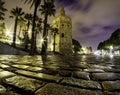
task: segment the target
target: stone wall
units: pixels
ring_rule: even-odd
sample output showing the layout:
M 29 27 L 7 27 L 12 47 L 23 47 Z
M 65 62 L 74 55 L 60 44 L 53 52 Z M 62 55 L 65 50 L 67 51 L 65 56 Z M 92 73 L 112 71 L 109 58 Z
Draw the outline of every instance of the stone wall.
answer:
M 30 54 L 26 52 L 13 47 L 12 47 L 9 45 L 5 43 L 0 42 L 0 54 L 5 54 L 18 55 L 27 55 Z

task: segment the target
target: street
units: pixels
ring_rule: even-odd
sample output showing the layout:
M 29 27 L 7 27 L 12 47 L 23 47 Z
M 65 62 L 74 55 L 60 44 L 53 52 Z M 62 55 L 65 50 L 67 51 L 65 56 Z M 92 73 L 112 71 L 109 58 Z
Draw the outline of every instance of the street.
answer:
M 120 56 L 109 57 L 109 56 L 86 55 L 79 55 L 73 56 L 67 57 L 69 56 L 55 55 L 48 55 L 45 63 L 40 55 L 31 56 L 25 55 L 0 55 L 0 95 L 120 95 Z

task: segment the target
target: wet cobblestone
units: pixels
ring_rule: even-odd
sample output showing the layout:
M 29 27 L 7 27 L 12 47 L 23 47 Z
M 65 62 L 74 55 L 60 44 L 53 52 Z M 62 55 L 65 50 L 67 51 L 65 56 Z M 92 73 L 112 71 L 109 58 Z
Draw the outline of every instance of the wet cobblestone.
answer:
M 0 95 L 120 95 L 120 65 L 118 59 L 120 59 L 120 57 L 114 58 L 113 60 L 107 57 L 102 59 L 92 55 L 85 55 L 68 57 L 64 56 L 56 55 L 57 56 L 52 55 L 47 57 L 47 61 L 45 62 L 44 63 L 41 56 L 32 56 L 6 55 L 0 55 Z

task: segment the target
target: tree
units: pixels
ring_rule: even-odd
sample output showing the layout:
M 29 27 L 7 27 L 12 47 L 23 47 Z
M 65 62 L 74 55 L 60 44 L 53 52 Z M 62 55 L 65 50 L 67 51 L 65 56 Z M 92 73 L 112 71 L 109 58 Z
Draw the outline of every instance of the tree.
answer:
M 6 3 L 1 0 L 0 1 L 0 20 L 4 20 L 5 13 L 7 10 L 8 9 L 4 8 L 4 5 Z
M 114 47 L 119 47 L 120 45 L 120 29 L 118 29 L 112 33 L 110 37 L 111 38 L 109 38 L 103 42 L 100 42 L 97 49 L 100 50 L 104 49 L 105 50 L 109 50 L 111 45 Z
M 18 37 L 20 37 L 20 35 L 22 31 L 22 30 L 26 28 L 26 26 L 24 18 L 20 17 L 22 18 L 18 19 L 18 24 L 19 30 Z
M 0 39 L 8 39 L 8 38 L 5 33 L 4 30 L 5 32 L 5 23 L 3 22 L 4 23 L 0 23 Z
M 73 39 L 72 38 L 73 49 L 74 53 L 78 53 L 76 52 L 80 51 L 81 46 L 79 42 L 77 40 Z
M 37 40 L 37 36 L 40 32 L 41 34 L 42 26 L 42 19 L 38 17 L 37 16 L 36 21 L 35 34 L 35 50 L 37 50 L 37 44 L 36 46 Z
M 31 44 L 31 49 L 30 54 L 33 55 L 34 54 L 36 50 L 35 49 L 35 26 L 36 28 L 35 22 L 38 8 L 41 2 L 41 0 L 26 0 L 25 3 L 29 2 L 27 3 L 30 4 L 31 2 L 31 7 L 35 6 L 34 7 L 34 12 L 32 24 L 32 31 Z
M 30 23 L 31 24 L 33 19 L 33 15 L 31 14 L 27 14 L 29 13 L 25 14 L 25 16 L 24 17 L 27 23 L 27 29 L 24 34 L 25 46 L 26 51 L 28 48 L 28 44 L 30 40 L 29 41 L 28 32 L 30 27 Z
M 5 12 L 8 10 L 4 8 L 4 5 L 6 3 L 1 0 L 0 1 L 0 21 L 4 20 Z M 6 23 L 2 22 L 0 24 L 0 38 L 4 38 L 5 36 L 5 31 L 4 33 L 5 28 L 5 24 Z
M 120 29 L 118 29 L 112 33 L 110 39 L 110 40 L 114 46 L 119 46 L 120 44 Z
M 48 33 L 47 32 L 47 28 L 48 16 L 52 16 L 53 15 L 54 16 L 55 15 L 55 11 L 54 0 L 47 0 L 49 1 L 44 0 L 44 5 L 41 5 L 41 10 L 40 8 L 41 14 L 45 15 L 44 16 L 44 22 L 43 35 L 43 40 L 44 40 L 42 44 L 42 48 L 41 53 L 42 55 L 46 55 L 47 51 L 46 52 L 47 48 L 47 37 Z
M 103 42 L 100 42 L 97 48 L 97 50 L 102 50 L 103 48 Z
M 56 39 L 56 34 L 58 34 L 58 29 L 57 28 L 53 28 L 52 30 L 53 34 L 53 39 L 54 37 L 53 44 L 53 51 L 55 54 L 55 48 L 56 41 L 55 37 Z
M 14 18 L 15 18 L 14 32 L 13 37 L 13 41 L 12 45 L 15 46 L 16 46 L 16 34 L 17 30 L 18 20 L 19 20 L 22 15 L 23 17 L 24 12 L 22 12 L 22 8 L 16 7 L 17 8 L 13 8 L 11 11 L 11 16 L 9 17 Z
M 30 25 L 31 24 L 33 19 L 33 15 L 31 14 L 27 14 L 29 13 L 25 14 L 25 16 L 24 17 L 27 23 L 27 31 L 29 31 Z

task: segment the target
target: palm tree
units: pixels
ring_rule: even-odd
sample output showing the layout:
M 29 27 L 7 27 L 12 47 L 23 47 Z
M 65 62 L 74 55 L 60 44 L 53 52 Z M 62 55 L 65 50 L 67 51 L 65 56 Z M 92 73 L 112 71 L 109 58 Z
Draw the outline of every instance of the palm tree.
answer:
M 30 53 L 32 56 L 35 52 L 35 30 L 34 32 L 35 28 L 35 25 L 36 27 L 35 23 L 37 12 L 39 6 L 41 2 L 41 0 L 26 0 L 25 3 L 28 3 L 26 2 L 31 3 L 31 7 L 34 6 L 34 13 L 33 20 L 32 24 L 33 22 L 32 27 L 32 31 L 31 44 L 31 49 Z
M 73 50 L 76 55 L 80 50 L 82 46 L 81 45 L 77 40 L 73 39 L 72 40 Z
M 5 12 L 6 11 L 8 10 L 4 8 L 4 5 L 6 3 L 1 0 L 0 1 L 0 21 L 4 20 Z M 5 27 L 5 23 L 4 22 L 0 22 L 0 38 L 4 37 L 5 35 L 5 31 L 4 33 Z
M 5 39 L 6 37 L 4 30 L 5 32 L 5 23 L 3 22 L 4 23 L 0 23 L 0 39 Z
M 56 39 L 55 41 L 56 35 L 57 33 L 58 35 L 58 28 L 54 28 L 52 29 L 53 35 L 53 39 L 54 37 L 53 44 L 53 51 L 55 54 L 55 49 L 56 41 L 55 43 Z
M 18 37 L 20 37 L 20 35 L 22 31 L 22 30 L 26 28 L 26 24 L 24 18 L 20 17 L 22 18 L 18 19 L 18 23 L 19 29 Z
M 4 12 L 8 10 L 4 8 L 4 5 L 6 3 L 1 0 L 0 1 L 0 20 L 4 20 L 5 13 Z
M 38 17 L 37 17 L 36 21 L 35 34 L 35 50 L 37 49 L 37 45 L 36 44 L 37 40 L 37 36 L 40 32 L 41 34 L 42 27 L 41 23 L 42 25 L 42 19 Z
M 29 13 L 25 14 L 25 16 L 24 17 L 27 22 L 27 31 L 29 31 L 30 25 L 33 19 L 33 15 L 31 14 L 27 14 Z
M 22 12 L 22 8 L 16 7 L 17 8 L 13 8 L 11 11 L 11 16 L 9 16 L 13 18 L 14 16 L 15 20 L 14 31 L 13 37 L 13 41 L 12 45 L 15 46 L 16 46 L 16 33 L 17 29 L 18 21 L 19 20 L 22 15 L 23 17 L 24 12 Z
M 29 15 L 27 12 L 27 15 L 26 13 L 24 17 L 27 22 L 27 29 L 24 34 L 25 42 L 25 48 L 27 51 L 28 47 L 29 40 L 28 33 L 29 29 L 33 19 L 33 15 L 29 13 Z
M 44 5 L 41 5 L 41 10 L 40 8 L 41 14 L 44 14 L 44 22 L 43 35 L 43 41 L 44 39 L 42 46 L 41 54 L 44 55 L 46 55 L 47 51 L 46 52 L 47 48 L 47 36 L 48 32 L 47 34 L 47 28 L 48 16 L 52 16 L 53 15 L 54 16 L 55 15 L 55 11 L 54 0 L 48 1 L 47 2 L 44 0 Z

